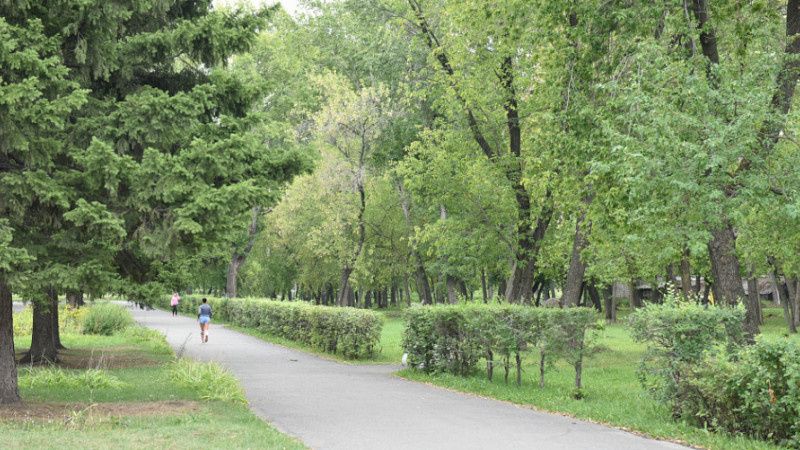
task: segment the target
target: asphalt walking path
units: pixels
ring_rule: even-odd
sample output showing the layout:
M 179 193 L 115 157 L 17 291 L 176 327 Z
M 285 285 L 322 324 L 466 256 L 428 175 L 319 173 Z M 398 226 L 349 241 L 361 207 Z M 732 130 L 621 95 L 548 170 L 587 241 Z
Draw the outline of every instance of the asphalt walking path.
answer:
M 212 323 L 208 343 L 201 343 L 197 320 L 183 316 L 172 317 L 171 312 L 136 308 L 128 304 L 137 323 L 160 331 L 177 352 L 200 361 L 215 361 L 226 367 L 240 380 L 253 411 L 281 431 L 297 438 L 313 449 L 478 449 L 511 448 L 566 450 L 591 449 L 637 450 L 687 448 L 673 443 L 648 439 L 617 429 L 553 414 L 544 413 L 506 403 L 453 392 L 406 380 L 390 375 L 401 367 L 393 365 L 352 365 L 335 362 L 307 353 L 272 344 Z

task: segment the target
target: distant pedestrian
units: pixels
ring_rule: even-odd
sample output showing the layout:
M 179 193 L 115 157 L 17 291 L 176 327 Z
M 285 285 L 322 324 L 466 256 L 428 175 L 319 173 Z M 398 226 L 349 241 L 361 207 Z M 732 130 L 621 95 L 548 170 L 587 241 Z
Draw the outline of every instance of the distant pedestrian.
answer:
M 202 302 L 199 308 L 198 313 L 198 321 L 200 322 L 201 334 L 201 342 L 206 343 L 208 342 L 208 332 L 210 324 L 210 320 L 213 313 L 211 306 L 207 304 L 207 299 L 203 297 Z
M 178 312 L 178 306 L 180 299 L 180 298 L 177 292 L 175 292 L 171 299 L 172 313 L 173 317 L 177 316 Z

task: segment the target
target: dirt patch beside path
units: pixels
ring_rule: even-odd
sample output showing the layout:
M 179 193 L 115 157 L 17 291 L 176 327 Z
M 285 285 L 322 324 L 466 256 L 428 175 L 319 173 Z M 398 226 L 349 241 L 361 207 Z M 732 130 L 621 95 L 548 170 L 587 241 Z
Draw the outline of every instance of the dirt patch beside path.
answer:
M 117 403 L 62 403 L 40 402 L 22 402 L 11 404 L 0 405 L 0 421 L 39 420 L 67 420 L 78 414 L 105 417 L 130 417 L 176 415 L 187 414 L 201 407 L 200 403 L 192 401 L 167 401 L 163 402 Z

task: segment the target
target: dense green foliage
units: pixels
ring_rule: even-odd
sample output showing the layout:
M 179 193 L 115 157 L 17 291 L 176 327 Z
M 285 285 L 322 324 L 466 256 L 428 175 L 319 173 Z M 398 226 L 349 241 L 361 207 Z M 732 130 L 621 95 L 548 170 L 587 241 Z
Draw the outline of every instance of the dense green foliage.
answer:
M 505 379 L 507 383 L 511 365 L 516 363 L 517 383 L 521 383 L 521 375 L 523 350 L 536 347 L 540 350 L 540 385 L 544 386 L 545 367 L 564 357 L 576 370 L 576 388 L 581 389 L 580 374 L 582 370 L 583 355 L 592 340 L 588 333 L 598 328 L 598 318 L 593 310 L 586 308 L 574 308 L 562 310 L 531 308 L 512 305 L 493 306 L 466 304 L 453 306 L 414 307 L 407 310 L 404 317 L 406 327 L 403 338 L 403 347 L 407 354 L 407 363 L 428 373 L 445 372 L 468 377 L 481 359 L 485 359 L 488 378 L 492 380 L 494 365 L 501 365 L 505 370 Z
M 730 310 L 713 307 L 704 307 L 672 300 L 664 305 L 652 305 L 637 311 L 631 318 L 631 329 L 636 340 L 647 344 L 647 350 L 638 370 L 640 381 L 656 398 L 670 405 L 674 417 L 684 418 L 702 427 L 744 434 L 795 448 L 800 447 L 800 398 L 797 391 L 800 386 L 800 347 L 786 339 L 776 340 L 759 339 L 753 346 L 741 347 L 743 309 Z
M 631 317 L 631 329 L 634 339 L 638 342 L 647 343 L 648 350 L 639 367 L 639 376 L 644 386 L 658 398 L 668 401 L 675 398 L 683 382 L 684 372 L 708 358 L 716 358 L 729 355 L 742 340 L 741 324 L 744 314 L 743 308 L 732 310 L 722 308 L 705 306 L 670 299 L 662 305 L 650 305 L 635 312 Z
M 237 326 L 257 329 L 262 332 L 306 344 L 320 350 L 335 353 L 340 353 L 347 358 L 357 359 L 371 356 L 380 351 L 379 344 L 383 322 L 383 316 L 373 311 L 317 306 L 302 302 L 284 302 L 262 299 L 252 299 L 207 298 L 208 303 L 213 309 L 213 318 L 225 321 Z M 180 311 L 196 315 L 202 298 L 198 296 L 183 298 L 178 306 Z M 161 301 L 162 308 L 169 309 L 169 296 Z

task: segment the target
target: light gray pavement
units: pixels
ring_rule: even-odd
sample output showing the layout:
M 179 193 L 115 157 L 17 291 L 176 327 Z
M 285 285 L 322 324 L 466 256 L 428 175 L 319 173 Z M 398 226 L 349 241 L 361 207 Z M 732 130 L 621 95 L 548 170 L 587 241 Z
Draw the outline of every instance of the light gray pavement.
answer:
M 313 449 L 482 449 L 513 448 L 557 450 L 598 449 L 630 450 L 687 448 L 669 442 L 651 440 L 620 430 L 553 414 L 543 413 L 501 402 L 452 392 L 392 376 L 400 367 L 389 365 L 349 365 L 331 361 L 306 353 L 271 344 L 212 323 L 209 344 L 200 343 L 198 321 L 185 317 L 172 317 L 169 311 L 136 309 L 129 305 L 138 324 L 159 330 L 176 350 L 196 360 L 213 360 L 227 367 L 242 383 L 253 411 L 281 431 L 298 438 Z

